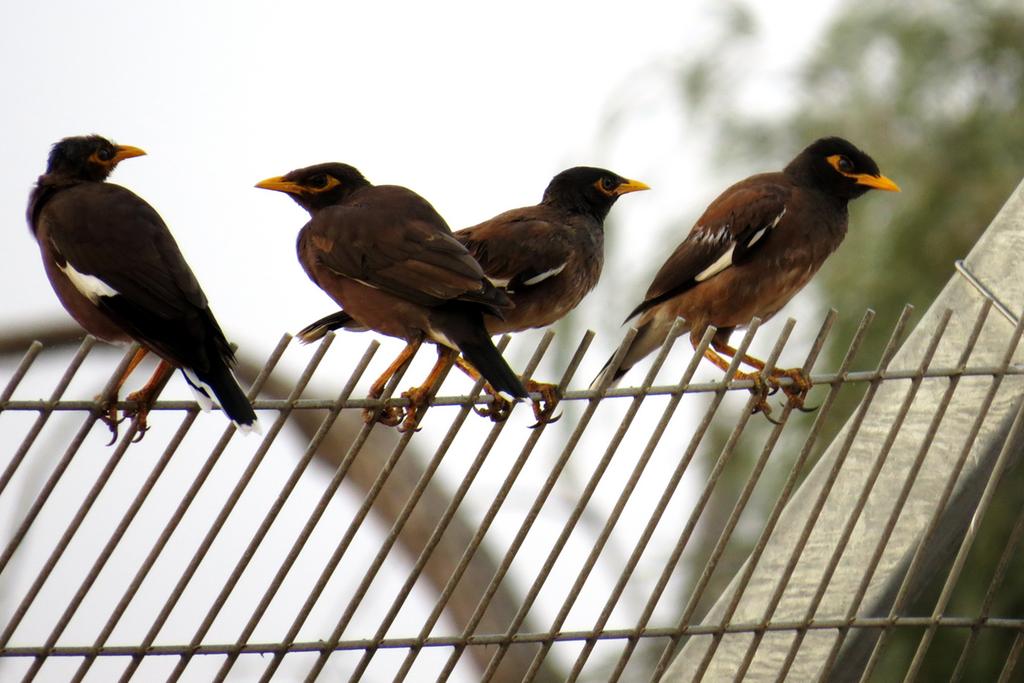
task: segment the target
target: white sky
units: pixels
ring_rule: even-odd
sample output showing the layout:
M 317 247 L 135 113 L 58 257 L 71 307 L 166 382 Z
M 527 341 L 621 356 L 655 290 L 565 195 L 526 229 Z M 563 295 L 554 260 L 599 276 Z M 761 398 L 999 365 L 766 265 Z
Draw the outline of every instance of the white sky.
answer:
M 570 165 L 598 165 L 651 184 L 653 191 L 626 197 L 613 209 L 614 228 L 630 231 L 630 254 L 611 256 L 595 301 L 624 286 L 642 290 L 665 250 L 646 256 L 654 234 L 680 216 L 691 219 L 729 181 L 707 167 L 699 131 L 683 124 L 670 69 L 695 45 L 701 44 L 719 3 L 521 1 L 496 9 L 488 3 L 196 2 L 122 2 L 8 2 L 0 12 L 0 121 L 5 153 L 0 169 L 0 252 L 5 256 L 0 278 L 0 325 L 26 327 L 65 316 L 46 280 L 23 216 L 27 196 L 53 142 L 65 136 L 94 132 L 145 149 L 150 155 L 124 162 L 111 177 L 151 202 L 166 220 L 204 288 L 225 331 L 246 352 L 262 359 L 285 331 L 292 332 L 336 307 L 305 276 L 295 259 L 294 240 L 306 214 L 280 194 L 253 189 L 255 181 L 315 162 L 344 161 L 359 167 L 372 182 L 404 184 L 428 198 L 456 230 L 502 211 L 536 202 L 551 176 Z M 764 110 L 778 109 L 787 94 L 786 68 L 808 49 L 836 0 L 820 3 L 753 3 L 766 33 L 752 66 L 759 74 Z M 337 367 L 351 369 L 345 349 L 363 350 L 368 335 L 342 335 L 330 350 Z M 626 311 L 612 311 L 594 326 L 613 329 Z M 606 117 L 614 109 L 624 118 L 609 135 Z M 382 364 L 398 345 L 391 343 L 377 357 Z M 176 377 L 168 391 L 188 396 Z M 647 257 L 652 261 L 642 273 L 634 263 Z M 297 368 L 309 354 L 285 360 Z M 619 340 L 599 338 L 602 348 Z

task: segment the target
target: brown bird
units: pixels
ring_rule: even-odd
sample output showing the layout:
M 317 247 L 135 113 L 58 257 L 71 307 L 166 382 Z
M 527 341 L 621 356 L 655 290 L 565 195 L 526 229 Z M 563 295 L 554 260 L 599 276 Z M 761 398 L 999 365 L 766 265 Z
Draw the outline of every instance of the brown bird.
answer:
M 506 295 L 487 280 L 479 264 L 453 236 L 446 222 L 425 199 L 404 187 L 389 185 L 374 186 L 356 169 L 346 164 L 328 163 L 299 169 L 258 183 L 256 187 L 284 192 L 310 213 L 311 219 L 299 233 L 297 247 L 300 262 L 310 278 L 344 309 L 355 329 L 371 329 L 407 341 L 405 349 L 371 388 L 369 397 L 380 398 L 389 378 L 410 359 L 425 339 L 437 344 L 439 358 L 424 384 L 402 394 L 411 401 L 405 416 L 397 406 L 364 412 L 366 422 L 377 420 L 406 429 L 414 428 L 444 370 L 461 352 L 494 388 L 512 398 L 526 398 L 526 390 L 493 344 L 483 323 L 486 316 L 500 317 L 511 305 Z
M 817 140 L 806 148 L 780 172 L 755 175 L 733 185 L 713 201 L 658 272 L 641 303 L 629 315 L 638 331 L 619 368 L 612 371 L 608 362 L 592 386 L 620 379 L 632 366 L 663 343 L 676 318 L 683 318 L 695 349 L 708 326 L 718 328 L 705 357 L 724 370 L 730 365 L 720 354 L 733 357 L 737 351 L 727 343 L 732 330 L 746 325 L 755 317 L 766 320 L 772 317 L 806 284 L 845 237 L 848 221 L 847 203 L 871 189 L 899 191 L 898 185 L 882 174 L 874 160 L 845 139 L 830 137 Z M 812 382 L 799 369 L 770 371 L 767 382 L 776 389 L 782 376 L 793 381 L 783 388 L 793 406 L 800 408 Z M 755 409 L 769 412 L 759 374 L 737 373 L 736 379 L 753 379 L 762 395 Z M 764 362 L 745 354 L 741 360 L 756 370 L 763 370 Z
M 211 406 L 210 393 L 216 396 L 226 414 L 244 431 L 258 424 L 250 403 L 232 375 L 233 352 L 210 309 L 205 296 L 162 218 L 148 203 L 126 188 L 104 181 L 120 161 L 145 154 L 140 148 L 116 145 L 98 135 L 65 138 L 52 147 L 45 175 L 40 176 L 29 200 L 28 221 L 41 252 L 45 270 L 60 301 L 76 321 L 92 335 L 112 343 L 140 342 L 141 347 L 109 396 L 102 396 L 103 418 L 116 437 L 117 395 L 130 373 L 149 351 L 162 358 L 156 372 L 144 388 L 127 396 L 139 406 L 125 414 L 134 416 L 143 435 L 153 401 L 175 368 L 179 368 L 205 411 Z
M 548 326 L 565 316 L 597 285 L 603 265 L 604 220 L 617 199 L 625 193 L 649 189 L 646 184 L 625 178 L 602 168 L 574 167 L 559 173 L 550 181 L 539 204 L 507 211 L 475 226 L 456 231 L 455 236 L 480 264 L 491 283 L 504 289 L 515 307 L 503 311 L 503 317 L 485 316 L 488 334 L 495 335 Z M 355 327 L 351 317 L 343 310 L 317 321 L 300 332 L 300 337 L 309 342 L 319 338 L 330 330 Z M 558 399 L 555 385 L 530 381 L 525 385 L 528 391 L 541 393 L 542 400 L 534 403 L 534 413 L 539 422 L 549 421 Z M 498 420 L 506 416 L 511 404 L 494 394 L 491 406 L 481 412 Z M 457 364 L 472 377 L 479 379 L 472 367 L 457 359 Z

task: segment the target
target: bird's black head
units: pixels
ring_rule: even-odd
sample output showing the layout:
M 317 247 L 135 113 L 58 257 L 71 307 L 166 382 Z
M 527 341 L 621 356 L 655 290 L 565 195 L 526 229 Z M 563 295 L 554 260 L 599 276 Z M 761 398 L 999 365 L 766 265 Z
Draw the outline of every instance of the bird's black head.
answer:
M 899 188 L 893 181 L 881 174 L 874 160 L 851 143 L 839 137 L 828 137 L 817 140 L 807 147 L 784 169 L 786 173 L 799 181 L 810 185 L 838 198 L 848 200 L 856 198 L 873 189 L 898 192 Z
M 145 154 L 144 150 L 134 147 L 117 145 L 98 135 L 67 137 L 53 145 L 48 160 L 46 174 L 70 177 L 75 179 L 100 182 L 106 179 L 120 161 Z
M 326 207 L 338 204 L 356 190 L 371 185 L 355 167 L 341 163 L 324 163 L 294 170 L 283 176 L 269 178 L 256 184 L 257 188 L 279 191 L 287 194 L 311 214 Z
M 564 208 L 576 212 L 591 215 L 600 221 L 604 219 L 619 196 L 631 192 L 650 189 L 647 185 L 641 182 L 627 179 L 605 169 L 590 167 L 574 167 L 561 172 L 551 180 L 544 193 L 542 203 Z

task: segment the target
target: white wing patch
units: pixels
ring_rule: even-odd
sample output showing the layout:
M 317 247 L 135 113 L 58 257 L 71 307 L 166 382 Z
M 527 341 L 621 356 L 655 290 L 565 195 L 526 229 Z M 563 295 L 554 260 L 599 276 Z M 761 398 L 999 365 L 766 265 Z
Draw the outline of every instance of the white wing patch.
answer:
M 493 286 L 498 287 L 507 287 L 510 281 L 510 278 L 495 278 L 487 277 Z
M 203 412 L 209 412 L 213 406 L 212 396 L 213 392 L 209 385 L 201 381 L 191 369 L 182 367 L 182 370 L 188 380 L 189 387 Z
M 782 211 L 776 216 L 774 220 L 763 227 L 755 233 L 750 242 L 746 243 L 746 247 L 750 248 L 757 244 L 760 239 L 764 237 L 766 232 L 775 227 L 785 214 L 785 207 L 782 207 Z
M 93 275 L 84 274 L 76 270 L 69 262 L 65 262 L 65 265 L 61 269 L 77 290 L 87 298 L 94 304 L 98 303 L 100 297 L 113 297 L 120 293 L 97 277 Z
M 695 282 L 702 282 L 716 275 L 732 265 L 735 248 L 735 242 L 728 250 L 712 264 L 695 276 Z M 767 225 L 754 233 L 747 243 L 747 248 L 751 247 L 764 237 L 768 231 L 775 228 L 786 213 L 786 207 Z M 702 241 L 713 242 L 720 238 L 722 231 L 711 234 L 700 235 Z
M 735 248 L 735 243 L 727 251 L 712 264 L 695 276 L 695 281 L 700 282 L 708 279 L 721 272 L 732 265 L 732 259 Z
M 567 264 L 567 262 L 563 262 L 562 264 L 556 267 L 523 281 L 523 284 L 527 286 L 532 286 L 557 275 L 563 271 Z

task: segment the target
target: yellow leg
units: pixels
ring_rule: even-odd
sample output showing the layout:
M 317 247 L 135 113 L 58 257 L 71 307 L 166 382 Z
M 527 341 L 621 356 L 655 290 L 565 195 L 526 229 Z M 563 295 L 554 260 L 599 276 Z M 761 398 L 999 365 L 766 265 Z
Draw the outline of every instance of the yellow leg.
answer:
M 485 380 L 483 389 L 491 398 L 491 405 L 480 408 L 474 408 L 475 412 L 481 416 L 488 417 L 495 422 L 502 422 L 508 418 L 513 404 L 498 394 L 490 384 Z M 456 366 L 474 381 L 478 381 L 482 378 L 479 372 L 467 361 L 459 355 L 455 361 Z
M 402 394 L 403 397 L 408 398 L 410 402 L 404 419 L 399 429 L 403 432 L 416 429 L 417 424 L 425 412 L 429 401 L 436 391 L 442 377 L 458 356 L 458 352 L 447 347 L 439 345 L 437 349 L 438 357 L 433 367 L 422 385 L 410 389 Z
M 396 358 L 373 384 L 368 393 L 368 398 L 377 399 L 381 397 L 388 382 L 394 374 L 398 372 L 415 354 L 423 341 L 418 339 L 408 343 Z M 389 426 L 395 426 L 401 423 L 403 415 L 403 410 L 395 405 L 378 408 L 368 408 L 363 410 L 363 421 L 368 424 L 378 421 Z
M 525 387 L 530 394 L 537 393 L 541 394 L 541 400 L 533 400 L 532 405 L 534 415 L 537 422 L 530 428 L 535 428 L 541 425 L 557 422 L 562 415 L 551 417 L 561 398 L 557 385 L 549 383 L 543 383 L 529 380 Z
M 109 392 L 96 396 L 95 400 L 99 402 L 101 411 L 100 418 L 108 427 L 112 433 L 112 437 L 108 445 L 112 445 L 116 441 L 119 422 L 116 405 L 119 393 L 129 376 L 150 351 L 146 347 L 140 347 L 133 355 L 124 371 Z
M 531 428 L 537 427 L 541 425 L 556 422 L 561 416 L 552 418 L 552 414 L 561 398 L 559 394 L 557 385 L 530 380 L 524 385 L 528 393 L 540 393 L 541 399 L 532 401 L 532 408 L 537 422 Z M 485 381 L 484 389 L 491 397 L 492 401 L 490 406 L 475 409 L 478 414 L 489 417 L 497 423 L 508 418 L 513 404 L 498 394 L 489 383 Z M 477 370 L 463 358 L 459 356 L 456 360 L 456 365 L 466 374 L 475 381 L 481 380 L 481 376 Z
M 125 413 L 127 417 L 132 417 L 138 422 L 138 434 L 136 441 L 141 440 L 148 428 L 147 421 L 148 415 L 155 400 L 166 384 L 175 369 L 173 365 L 162 359 L 148 382 L 139 390 L 128 395 L 125 400 L 139 404 L 134 408 L 126 409 Z
M 794 408 L 805 411 L 804 403 L 807 393 L 813 386 L 811 381 L 800 368 L 782 369 L 777 368 L 770 371 L 767 378 L 768 384 L 776 390 L 781 388 Z M 728 369 L 729 363 L 714 350 L 733 358 L 737 355 L 737 350 L 722 340 L 712 339 L 712 345 L 715 350 L 708 349 L 704 355 L 717 366 L 724 370 Z M 759 371 L 763 371 L 765 367 L 765 362 L 747 354 L 743 354 L 740 361 Z M 752 379 L 756 385 L 761 381 L 759 373 L 750 373 L 736 372 L 735 379 Z M 788 377 L 793 383 L 781 386 L 778 381 L 781 377 Z M 764 410 L 767 406 L 762 399 L 754 410 Z M 696 348 L 697 342 L 692 340 Z M 766 410 L 766 415 L 771 411 Z

